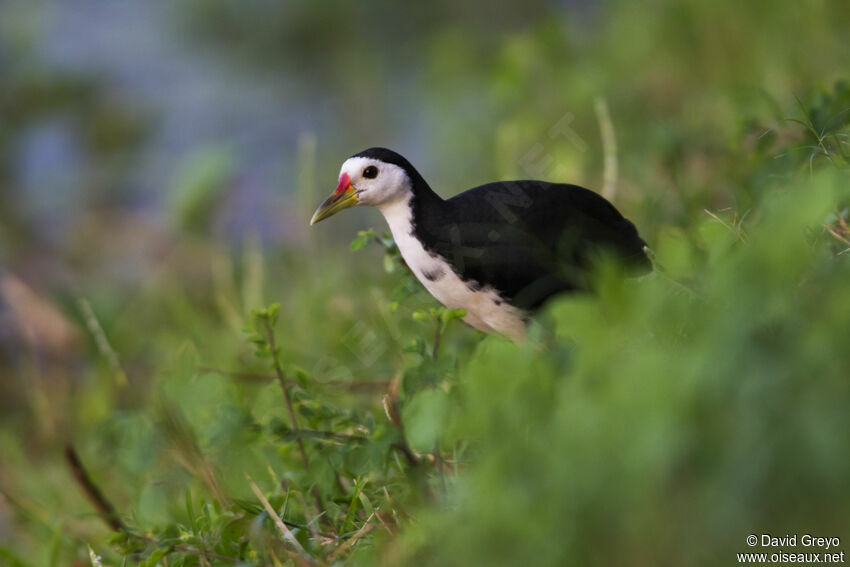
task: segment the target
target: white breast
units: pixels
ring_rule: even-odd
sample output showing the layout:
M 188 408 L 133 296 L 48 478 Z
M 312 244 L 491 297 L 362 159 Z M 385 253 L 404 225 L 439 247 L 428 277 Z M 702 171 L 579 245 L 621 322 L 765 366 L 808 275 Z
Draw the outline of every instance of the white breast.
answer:
M 486 286 L 475 289 L 467 285 L 454 271 L 451 266 L 443 257 L 428 252 L 412 234 L 412 213 L 408 200 L 399 200 L 379 207 L 387 220 L 390 230 L 404 260 L 424 287 L 443 305 L 450 308 L 464 308 L 467 313 L 463 320 L 475 328 L 488 333 L 496 332 L 505 335 L 514 340 L 519 340 L 524 337 L 526 326 L 524 312 L 508 304 L 493 288 Z

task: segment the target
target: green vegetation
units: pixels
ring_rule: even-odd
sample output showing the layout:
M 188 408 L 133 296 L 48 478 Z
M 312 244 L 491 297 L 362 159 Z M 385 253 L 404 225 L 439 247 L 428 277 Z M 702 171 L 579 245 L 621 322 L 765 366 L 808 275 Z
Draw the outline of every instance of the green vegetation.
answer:
M 491 179 L 526 176 L 568 180 L 602 190 L 617 163 L 613 200 L 639 227 L 660 269 L 638 280 L 620 280 L 613 265 L 600 268 L 596 294 L 558 298 L 537 317 L 525 345 L 483 335 L 455 320 L 463 313 L 438 307 L 405 269 L 377 214 L 352 211 L 308 231 L 309 208 L 335 179 L 339 161 L 363 146 L 356 126 L 381 110 L 380 100 L 346 125 L 344 153 L 300 143 L 293 192 L 277 195 L 302 216 L 289 241 L 268 245 L 249 233 L 234 245 L 215 230 L 246 157 L 214 140 L 185 159 L 169 190 L 167 228 L 153 228 L 96 210 L 61 252 L 62 264 L 77 277 L 24 287 L 14 272 L 42 247 L 11 200 L 0 201 L 5 310 L 21 331 L 20 352 L 2 356 L 0 396 L 0 564 L 19 567 L 97 563 L 108 565 L 733 565 L 749 534 L 805 534 L 850 540 L 850 103 L 847 3 L 658 2 L 609 3 L 562 22 L 551 7 L 511 28 L 512 11 L 497 12 L 500 37 L 488 37 L 486 26 L 431 15 L 412 37 L 421 82 L 422 112 L 434 118 L 422 143 L 431 158 L 421 171 L 442 194 Z M 14 148 L 29 120 L 62 107 L 91 129 L 85 151 L 108 165 L 90 191 L 100 197 L 148 133 L 135 113 L 103 113 L 102 92 L 82 79 L 33 77 L 18 66 L 0 66 L 0 110 L 32 109 L 0 124 L 0 184 L 13 186 Z M 294 3 L 292 18 L 247 11 L 221 19 L 224 2 L 185 3 L 198 22 L 219 21 L 196 41 L 219 42 L 219 53 L 298 75 L 305 71 L 272 58 L 275 34 L 296 21 L 307 28 L 296 36 L 319 50 L 318 37 L 337 42 L 321 72 L 334 85 L 357 55 L 370 62 L 339 101 L 357 109 L 408 53 L 376 55 L 351 35 L 311 36 L 311 26 L 331 25 L 327 9 Z M 143 277 L 122 276 L 126 264 L 148 257 L 141 240 L 157 250 Z M 262 26 L 238 51 L 221 38 L 239 38 L 254 23 Z M 603 149 L 600 129 L 612 127 L 617 146 Z M 381 133 L 394 114 L 363 126 Z M 115 136 L 98 135 L 101 120 Z

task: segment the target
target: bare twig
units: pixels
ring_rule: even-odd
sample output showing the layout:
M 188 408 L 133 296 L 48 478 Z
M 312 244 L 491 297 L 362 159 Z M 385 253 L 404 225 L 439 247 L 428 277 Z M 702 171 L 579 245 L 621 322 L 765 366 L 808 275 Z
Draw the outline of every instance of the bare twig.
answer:
M 390 506 L 390 511 L 395 514 L 397 514 L 401 517 L 405 519 L 410 519 L 410 515 L 399 504 L 392 496 L 389 492 L 386 486 L 384 486 L 383 489 L 384 494 Z
M 77 483 L 100 517 L 113 531 L 120 532 L 127 532 L 127 528 L 118 515 L 114 507 L 98 487 L 93 481 L 82 463 L 74 447 L 70 443 L 65 446 L 64 454 L 65 459 Z
M 376 510 L 376 516 L 378 520 L 381 524 L 384 529 L 391 535 L 395 534 L 384 518 L 384 514 L 380 511 Z M 392 520 L 392 518 L 390 515 L 389 519 Z
M 349 549 L 361 538 L 368 533 L 374 528 L 374 524 L 370 523 L 376 513 L 373 512 L 358 531 L 350 538 L 341 544 L 329 555 L 329 559 L 332 561 Z
M 127 376 L 120 362 L 117 354 L 111 345 L 90 304 L 83 296 L 77 296 L 77 302 L 87 328 L 93 337 L 98 350 L 106 360 L 112 372 L 118 386 L 126 386 L 128 382 Z
M 72 444 L 67 444 L 64 451 L 65 459 L 77 483 L 98 514 L 111 530 L 125 534 L 128 538 L 160 547 L 160 542 L 154 538 L 133 533 L 119 517 L 114 507 L 99 488 L 92 480 Z M 210 558 L 236 563 L 238 559 L 203 550 L 199 550 L 182 544 L 176 544 L 169 547 L 174 551 L 197 556 L 206 561 Z
M 850 244 L 850 240 L 838 233 L 834 228 L 830 226 L 826 226 L 826 230 L 835 238 L 845 244 Z
M 747 242 L 747 237 L 745 233 L 740 225 L 736 226 L 731 225 L 719 217 L 718 215 L 707 209 L 704 209 L 704 212 L 718 222 L 728 230 L 739 240 L 743 242 Z M 743 217 L 740 218 L 743 220 Z
M 297 553 L 289 553 L 295 562 L 302 565 L 313 565 L 315 562 L 312 557 L 308 555 L 306 551 L 291 531 L 281 519 L 259 488 L 250 476 L 246 475 L 250 487 L 262 504 L 265 510 L 273 520 L 286 541 L 290 543 Z

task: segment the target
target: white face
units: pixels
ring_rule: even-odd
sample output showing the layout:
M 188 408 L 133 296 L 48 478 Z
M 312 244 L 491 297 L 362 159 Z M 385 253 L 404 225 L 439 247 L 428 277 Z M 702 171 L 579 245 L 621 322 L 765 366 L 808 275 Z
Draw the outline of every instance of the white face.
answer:
M 397 201 L 401 199 L 408 199 L 412 194 L 412 185 L 410 179 L 402 168 L 379 160 L 362 157 L 352 157 L 344 162 L 340 171 L 340 176 L 344 173 L 348 174 L 352 186 L 357 193 L 358 204 L 380 207 Z

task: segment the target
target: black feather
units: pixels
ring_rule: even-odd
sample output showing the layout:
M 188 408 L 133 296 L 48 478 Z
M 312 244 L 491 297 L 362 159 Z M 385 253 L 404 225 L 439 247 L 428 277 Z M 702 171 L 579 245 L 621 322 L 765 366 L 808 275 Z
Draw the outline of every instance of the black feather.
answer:
M 611 254 L 636 273 L 651 271 L 651 263 L 643 251 L 646 245 L 631 222 L 622 216 L 614 206 L 598 194 L 580 186 L 531 180 L 496 182 L 473 188 L 447 200 L 440 198 L 407 160 L 395 152 L 384 148 L 372 148 L 356 155 L 396 165 L 405 170 L 413 185 L 413 233 L 427 250 L 444 258 L 472 290 L 489 285 L 518 308 L 533 309 L 558 292 L 586 289 L 588 276 L 594 262 L 603 254 Z

